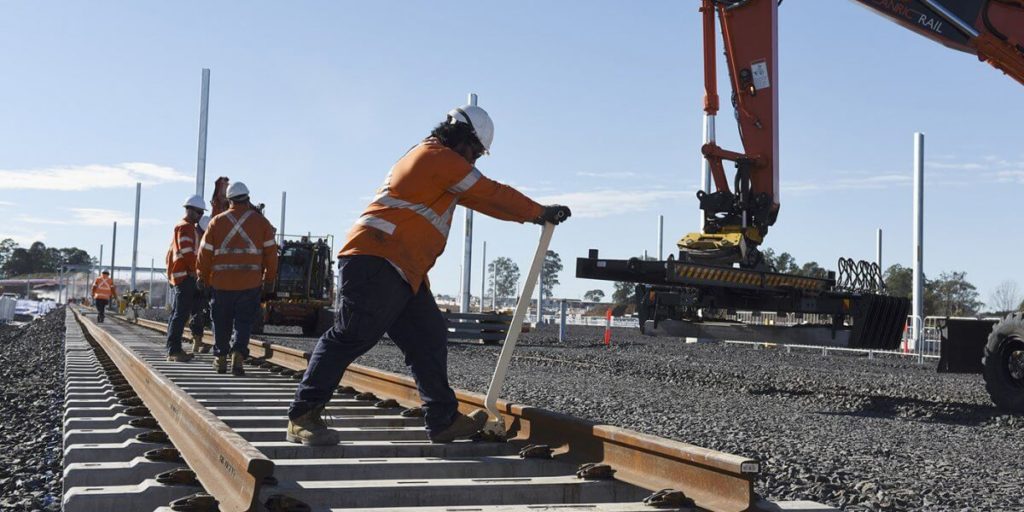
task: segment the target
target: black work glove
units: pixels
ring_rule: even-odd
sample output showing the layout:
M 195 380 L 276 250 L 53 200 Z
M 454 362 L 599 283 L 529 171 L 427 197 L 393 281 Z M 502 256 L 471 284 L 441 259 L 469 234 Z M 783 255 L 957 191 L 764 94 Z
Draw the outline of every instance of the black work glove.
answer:
M 539 224 L 551 223 L 556 225 L 566 220 L 571 216 L 571 212 L 568 207 L 560 205 L 550 205 L 546 206 L 543 206 L 543 213 L 532 222 Z
M 197 279 L 196 282 L 196 290 L 197 294 L 202 295 L 205 291 L 206 286 L 205 285 L 202 280 Z

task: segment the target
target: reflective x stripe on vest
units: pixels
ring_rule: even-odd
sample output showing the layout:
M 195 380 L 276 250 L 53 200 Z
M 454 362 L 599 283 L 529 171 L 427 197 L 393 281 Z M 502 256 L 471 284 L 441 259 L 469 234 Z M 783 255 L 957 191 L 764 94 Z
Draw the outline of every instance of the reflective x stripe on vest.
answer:
M 462 180 L 446 190 L 455 195 L 443 214 L 438 215 L 430 206 L 418 203 L 412 203 L 389 195 L 390 190 L 387 184 L 390 180 L 389 176 L 381 192 L 373 201 L 383 206 L 394 208 L 409 209 L 423 217 L 434 226 L 445 240 L 449 237 L 452 215 L 457 204 L 459 196 L 470 188 L 482 177 L 482 173 L 474 167 Z M 394 223 L 373 215 L 363 215 L 355 223 L 381 230 L 390 235 L 394 232 L 396 227 Z
M 230 211 L 225 213 L 225 217 L 232 222 L 233 226 L 218 248 L 214 250 L 214 255 L 223 254 L 246 254 L 259 255 L 260 251 L 242 227 L 245 222 L 254 212 L 254 210 L 248 210 L 237 220 Z M 240 236 L 247 244 L 248 248 L 228 248 L 228 244 L 236 235 Z

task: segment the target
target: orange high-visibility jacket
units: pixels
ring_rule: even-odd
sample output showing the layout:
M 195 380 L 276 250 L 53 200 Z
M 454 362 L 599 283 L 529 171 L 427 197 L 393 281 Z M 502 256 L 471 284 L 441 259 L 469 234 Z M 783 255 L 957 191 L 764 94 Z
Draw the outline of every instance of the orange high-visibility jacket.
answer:
M 197 275 L 197 258 L 196 249 L 198 241 L 198 234 L 195 225 L 183 219 L 175 226 L 170 245 L 166 258 L 168 279 L 173 286 L 177 286 L 189 275 Z
M 96 278 L 92 287 L 93 298 L 99 300 L 109 300 L 112 296 L 116 296 L 116 288 L 113 281 L 109 276 L 104 276 L 102 274 Z
M 524 222 L 538 218 L 543 211 L 543 207 L 511 187 L 486 178 L 462 156 L 431 138 L 414 147 L 394 165 L 374 199 L 349 231 L 346 242 L 338 255 L 371 255 L 385 258 L 398 268 L 414 291 L 418 291 L 428 272 L 445 248 L 456 205 L 461 205 L 502 220 Z
M 268 220 L 253 207 L 237 204 L 212 218 L 202 239 L 198 260 L 198 270 L 200 278 L 206 285 L 218 290 L 243 290 L 255 288 L 275 281 L 278 267 L 278 249 L 275 238 L 275 230 Z

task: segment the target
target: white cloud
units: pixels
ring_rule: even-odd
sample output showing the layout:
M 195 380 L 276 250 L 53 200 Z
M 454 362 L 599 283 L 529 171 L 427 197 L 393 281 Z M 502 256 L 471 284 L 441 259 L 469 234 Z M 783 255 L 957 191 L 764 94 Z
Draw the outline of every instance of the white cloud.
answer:
M 28 247 L 33 243 L 37 241 L 46 241 L 46 232 L 35 231 L 19 230 L 18 231 L 5 233 L 0 233 L 0 240 L 8 238 L 13 239 L 20 247 Z
M 630 171 L 600 172 L 590 172 L 582 171 L 576 173 L 576 176 L 608 179 L 617 179 L 632 178 L 637 176 L 637 173 Z
M 649 211 L 659 202 L 668 201 L 676 201 L 686 199 L 695 199 L 695 190 L 678 191 L 672 190 L 636 190 L 638 191 L 604 189 L 600 190 L 573 192 L 544 196 L 535 199 L 542 204 L 562 204 L 570 207 L 575 217 L 586 218 L 599 218 L 630 213 Z
M 797 182 L 783 183 L 781 188 L 783 193 L 796 193 L 826 191 L 876 189 L 880 189 L 910 183 L 911 175 L 895 174 L 882 174 L 871 176 L 864 176 L 853 178 L 843 178 L 831 181 Z
M 35 169 L 0 170 L 0 189 L 74 191 L 79 191 L 106 188 L 123 188 L 135 186 L 136 181 L 148 186 L 174 182 L 191 182 L 195 178 L 172 168 L 144 162 L 128 162 L 114 165 L 104 165 L 100 164 L 57 166 Z
M 133 216 L 125 212 L 114 210 L 95 208 L 67 208 L 68 215 L 61 218 L 45 218 L 36 216 L 20 215 L 15 218 L 15 222 L 22 224 L 35 224 L 46 225 L 102 227 L 111 226 L 115 222 L 122 226 L 132 226 L 134 222 Z M 159 223 L 156 219 L 141 218 L 140 224 L 146 225 Z
M 9 207 L 16 206 L 16 203 L 11 202 L 7 201 L 0 201 L 0 208 L 4 208 Z

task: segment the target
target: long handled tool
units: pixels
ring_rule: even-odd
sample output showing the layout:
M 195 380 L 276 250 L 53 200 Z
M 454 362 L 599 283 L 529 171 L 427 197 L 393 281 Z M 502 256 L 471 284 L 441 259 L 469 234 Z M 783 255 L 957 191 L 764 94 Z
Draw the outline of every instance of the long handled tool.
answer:
M 506 430 L 504 420 L 496 405 L 498 397 L 504 383 L 511 360 L 534 289 L 543 266 L 544 259 L 550 243 L 555 226 L 551 223 L 546 223 L 543 228 L 538 246 L 523 289 L 520 296 L 500 354 L 497 365 L 486 395 L 485 404 L 490 417 L 483 429 L 484 436 L 502 438 L 506 438 Z

